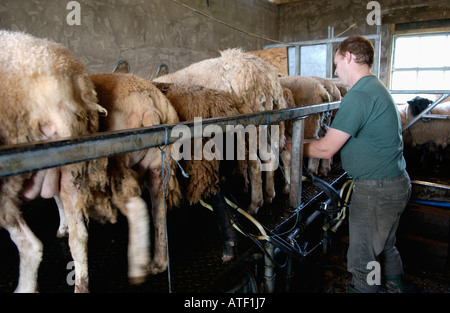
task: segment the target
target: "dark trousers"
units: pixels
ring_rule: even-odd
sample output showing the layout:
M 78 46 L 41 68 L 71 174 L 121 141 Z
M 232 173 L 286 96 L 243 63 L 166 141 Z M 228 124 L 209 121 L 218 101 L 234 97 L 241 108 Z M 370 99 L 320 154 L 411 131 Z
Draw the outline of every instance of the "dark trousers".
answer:
M 361 292 L 377 292 L 379 283 L 376 279 L 376 275 L 388 277 L 403 274 L 403 264 L 399 253 L 395 246 L 397 229 L 400 217 L 411 195 L 411 188 L 410 179 L 406 171 L 400 175 L 392 178 L 377 180 L 355 180 L 349 211 L 349 248 L 347 254 L 347 269 L 352 275 L 351 287 Z M 378 268 L 382 271 L 377 273 Z

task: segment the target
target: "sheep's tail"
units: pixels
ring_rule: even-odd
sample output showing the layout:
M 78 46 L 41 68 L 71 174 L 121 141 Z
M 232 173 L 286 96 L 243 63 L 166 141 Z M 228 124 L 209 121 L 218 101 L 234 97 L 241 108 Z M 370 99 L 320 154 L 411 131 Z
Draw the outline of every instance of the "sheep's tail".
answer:
M 84 171 L 80 175 L 84 180 L 82 191 L 84 195 L 85 204 L 83 212 L 87 220 L 91 217 L 98 221 L 103 223 L 108 222 L 115 223 L 117 220 L 117 209 L 113 207 L 111 200 L 112 196 L 108 171 L 109 158 L 99 158 L 85 162 Z M 74 89 L 78 99 L 82 102 L 87 113 L 88 119 L 86 127 L 88 133 L 96 133 L 99 129 L 99 115 L 106 116 L 107 110 L 98 104 L 98 100 L 94 85 L 90 78 L 87 74 L 83 73 L 74 80 Z
M 181 188 L 176 174 L 178 167 L 177 161 L 173 159 L 170 153 L 172 146 L 171 144 L 160 147 L 161 153 L 161 163 L 164 170 L 161 175 L 163 175 L 161 178 L 164 185 L 164 191 L 167 208 L 169 209 L 180 206 L 182 195 Z M 158 104 L 160 121 L 161 124 L 174 124 L 179 122 L 179 118 L 177 113 L 170 101 L 166 97 L 161 90 L 158 89 L 157 86 L 152 83 L 154 88 L 152 93 L 150 95 L 153 99 L 155 104 Z M 151 121 L 146 121 L 143 126 L 151 126 L 155 124 Z
M 162 165 L 164 169 L 164 175 L 162 178 L 164 184 L 165 192 L 166 202 L 168 209 L 175 207 L 179 207 L 181 203 L 182 194 L 181 189 L 176 172 L 178 166 L 176 162 L 169 153 L 171 149 L 171 145 L 165 147 L 162 151 L 161 155 L 162 159 Z

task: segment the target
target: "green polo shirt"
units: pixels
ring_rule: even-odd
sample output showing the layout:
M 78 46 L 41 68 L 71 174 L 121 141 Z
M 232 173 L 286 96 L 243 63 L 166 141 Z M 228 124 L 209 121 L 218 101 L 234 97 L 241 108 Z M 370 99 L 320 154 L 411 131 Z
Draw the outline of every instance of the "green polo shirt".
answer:
M 373 180 L 398 176 L 404 171 L 406 165 L 403 155 L 403 146 L 400 121 L 397 108 L 390 93 L 380 80 L 374 74 L 362 78 L 354 85 L 341 101 L 341 105 L 330 127 L 343 131 L 351 136 L 341 150 L 341 158 L 343 167 L 352 178 L 367 179 Z

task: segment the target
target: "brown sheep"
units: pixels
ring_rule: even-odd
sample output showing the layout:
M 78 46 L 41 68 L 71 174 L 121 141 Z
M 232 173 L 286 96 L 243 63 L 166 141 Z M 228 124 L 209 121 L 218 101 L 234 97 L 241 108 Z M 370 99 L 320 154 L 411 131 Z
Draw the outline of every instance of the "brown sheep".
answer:
M 302 76 L 287 76 L 279 78 L 283 87 L 289 88 L 292 92 L 296 107 L 301 107 L 330 102 L 330 95 L 321 83 L 314 78 Z M 320 114 L 313 114 L 305 118 L 304 135 L 305 139 L 319 139 L 324 113 Z M 325 175 L 330 171 L 329 162 L 331 161 L 322 162 L 323 166 L 319 169 L 321 163 L 319 159 L 315 159 L 309 158 L 308 170 L 311 174 L 316 175 L 320 172 L 321 175 Z M 291 121 L 289 121 L 286 126 L 286 130 L 288 141 L 292 133 L 292 128 Z
M 10 145 L 42 140 L 65 138 L 90 134 L 98 130 L 98 114 L 105 114 L 106 110 L 97 104 L 95 91 L 82 63 L 61 45 L 18 32 L 0 31 L 0 76 L 1 80 L 0 91 L 1 106 L 0 115 L 3 122 L 0 131 L 0 145 Z M 107 159 L 100 159 L 41 171 L 8 177 L 0 180 L 0 226 L 6 229 L 19 250 L 20 261 L 19 280 L 16 292 L 37 292 L 37 281 L 38 269 L 42 256 L 42 243 L 32 232 L 27 225 L 20 211 L 20 198 L 31 199 L 40 196 L 47 198 L 58 197 L 64 205 L 67 218 L 69 235 L 69 244 L 75 264 L 75 291 L 88 291 L 87 248 L 88 233 L 83 218 L 93 214 L 106 220 L 115 221 L 115 212 L 105 200 L 107 196 L 106 173 Z M 97 198 L 97 194 L 102 195 L 101 199 Z
M 339 82 L 339 80 L 320 77 L 315 76 L 311 77 L 319 81 L 328 93 L 330 96 L 330 102 L 341 101 L 343 97 L 346 93 L 348 91 L 348 87 Z M 332 111 L 325 113 L 322 118 L 321 127 L 319 135 L 322 138 L 326 133 L 333 120 L 337 110 L 332 110 Z M 320 162 L 320 166 L 321 168 L 319 173 L 323 176 L 326 176 L 331 169 L 332 159 L 322 159 Z
M 221 52 L 221 57 L 204 60 L 191 65 L 176 72 L 159 77 L 153 80 L 156 82 L 203 86 L 211 89 L 220 90 L 234 94 L 253 112 L 260 112 L 286 108 L 286 104 L 276 69 L 271 65 L 253 54 L 245 53 L 240 49 L 229 49 Z M 271 202 L 276 193 L 273 183 L 274 171 L 266 171 L 265 175 L 267 179 L 263 196 L 263 186 L 261 174 L 261 162 L 258 158 L 255 162 L 252 155 L 252 160 L 249 160 L 249 171 L 251 186 L 251 202 L 248 208 L 249 212 L 256 214 L 257 210 L 263 205 L 264 201 Z M 284 131 L 280 131 L 280 151 L 285 143 Z M 276 158 L 272 157 L 268 163 L 272 162 Z
M 150 267 L 150 273 L 155 274 L 165 270 L 168 264 L 166 245 L 166 208 L 179 205 L 181 194 L 176 176 L 175 165 L 172 159 L 168 158 L 170 164 L 163 164 L 160 148 L 152 148 L 120 155 L 110 158 L 111 165 L 108 171 L 113 192 L 113 202 L 127 217 L 134 203 L 143 208 L 140 212 L 141 218 L 134 221 L 143 227 L 150 222 L 146 215 L 147 207 L 141 197 L 140 181 L 144 180 L 149 188 L 151 198 L 154 229 L 155 236 L 154 240 L 155 244 L 153 261 Z M 166 98 L 151 82 L 132 74 L 98 74 L 91 77 L 98 95 L 99 103 L 107 109 L 109 113 L 107 117 L 101 119 L 100 131 L 111 131 L 152 126 L 162 124 L 178 123 L 179 119 L 176 112 L 171 104 Z M 136 251 L 148 251 L 150 243 L 148 236 L 144 238 L 136 237 L 135 246 Z M 148 255 L 141 255 L 140 266 L 135 271 L 144 271 Z M 162 150 L 169 152 L 172 145 L 169 145 Z M 164 166 L 164 173 L 170 172 L 170 176 L 162 177 Z M 139 277 L 136 272 L 132 277 Z M 128 255 L 135 255 L 133 252 Z
M 330 101 L 332 102 L 341 100 L 343 96 L 341 93 L 341 89 L 343 89 L 343 85 L 338 82 L 332 79 L 315 76 L 311 77 L 319 81 L 323 86 L 326 90 L 330 96 Z
M 215 157 L 211 159 L 202 158 L 201 160 L 195 160 L 193 152 L 189 160 L 184 159 L 180 161 L 183 168 L 189 177 L 186 181 L 186 186 L 184 196 L 190 205 L 197 204 L 202 199 L 213 206 L 215 215 L 224 241 L 222 261 L 227 261 L 233 258 L 235 242 L 236 238 L 234 230 L 230 223 L 230 219 L 223 196 L 220 191 L 220 181 L 219 172 L 221 163 L 224 158 L 224 151 L 219 151 L 218 146 L 214 152 L 219 154 L 219 158 Z M 238 115 L 242 112 L 247 112 L 246 106 L 230 94 L 223 91 L 210 89 L 200 86 L 187 86 L 172 84 L 166 91 L 166 96 L 175 108 L 181 121 L 192 121 L 197 118 L 207 119 L 205 118 L 234 116 Z M 245 160 L 238 160 L 239 167 L 244 179 L 248 183 L 247 174 L 247 164 Z M 207 139 L 203 139 L 204 144 Z
M 289 194 L 291 189 L 290 188 L 290 182 L 291 160 L 292 138 L 292 126 L 293 128 L 292 120 L 285 121 L 285 128 L 284 130 L 286 139 L 286 143 L 282 148 L 280 152 L 280 158 L 283 169 L 285 180 L 283 191 L 284 194 Z M 286 100 L 286 108 L 295 108 L 295 100 L 292 92 L 288 87 L 283 87 L 284 93 L 284 97 Z

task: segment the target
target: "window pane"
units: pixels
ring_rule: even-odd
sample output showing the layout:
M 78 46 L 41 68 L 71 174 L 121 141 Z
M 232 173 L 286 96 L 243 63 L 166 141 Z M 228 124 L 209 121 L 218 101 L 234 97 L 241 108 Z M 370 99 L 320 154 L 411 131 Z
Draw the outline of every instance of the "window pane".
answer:
M 435 35 L 431 36 L 424 36 L 420 38 L 420 44 L 417 48 L 415 48 L 419 50 L 419 67 L 440 67 L 444 66 L 444 62 L 446 49 L 446 35 Z
M 415 71 L 401 71 L 397 72 L 394 72 L 392 76 L 392 87 L 390 87 L 394 90 L 415 90 L 417 86 L 417 72 Z
M 444 84 L 444 85 L 443 89 L 446 90 L 450 90 L 450 71 L 445 71 Z
M 301 47 L 300 53 L 301 57 L 300 70 L 300 75 L 309 76 L 315 76 L 326 77 L 326 66 L 327 62 L 326 58 L 327 56 L 326 49 L 327 45 L 315 45 L 311 46 L 305 46 Z
M 295 53 L 295 47 L 288 47 L 288 59 L 289 75 L 296 75 L 295 68 L 296 70 L 296 65 L 298 61 L 296 60 Z
M 394 68 L 412 68 L 418 66 L 419 52 L 419 37 L 414 36 L 409 36 L 405 37 L 400 37 L 396 38 L 394 56 Z
M 450 66 L 450 33 L 449 35 L 448 33 L 446 42 L 447 42 L 446 46 L 446 50 L 444 54 L 444 55 L 448 57 L 445 57 L 444 60 L 445 60 L 443 65 L 448 66 Z
M 420 71 L 418 74 L 418 89 L 429 90 L 441 90 L 445 88 L 444 85 L 444 71 Z

